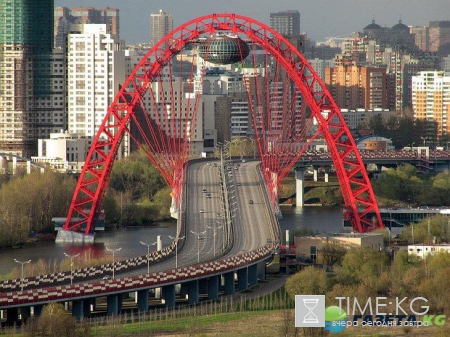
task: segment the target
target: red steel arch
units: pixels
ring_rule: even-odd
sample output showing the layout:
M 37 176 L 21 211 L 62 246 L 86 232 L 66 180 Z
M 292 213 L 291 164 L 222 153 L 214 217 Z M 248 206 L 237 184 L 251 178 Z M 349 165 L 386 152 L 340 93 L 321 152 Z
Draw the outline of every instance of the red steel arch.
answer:
M 338 108 L 324 84 L 300 52 L 293 47 L 288 41 L 271 28 L 253 19 L 235 14 L 224 13 L 203 16 L 190 21 L 177 28 L 163 38 L 145 55 L 126 80 L 111 105 L 95 137 L 78 181 L 63 229 L 77 231 L 83 227 L 86 234 L 92 232 L 94 219 L 98 216 L 107 186 L 113 163 L 125 134 L 130 132 L 129 126 L 131 121 L 135 122 L 138 128 L 140 123 L 138 117 L 144 94 L 151 89 L 150 85 L 161 74 L 163 69 L 174 56 L 190 44 L 197 43 L 202 35 L 211 35 L 225 31 L 238 35 L 242 35 L 261 47 L 277 61 L 294 84 L 303 97 L 302 112 L 307 107 L 319 125 L 319 129 L 327 143 L 335 167 L 342 192 L 346 216 L 356 231 L 364 232 L 383 227 L 377 203 L 367 174 L 354 140 Z M 161 172 L 172 191 L 172 195 L 177 203 L 180 195 L 184 177 L 183 171 L 184 163 L 188 160 L 190 139 L 186 132 L 176 137 L 167 134 L 162 123 L 155 121 L 152 131 L 156 134 L 155 138 L 159 141 L 177 145 L 172 148 L 173 154 L 162 153 L 157 147 L 144 150 L 149 158 Z M 274 165 L 275 161 L 268 159 L 276 155 L 274 147 L 268 148 L 265 144 L 263 134 L 257 136 L 257 141 L 267 184 L 274 200 L 277 186 L 305 150 L 309 143 L 289 157 L 278 160 L 278 166 Z M 258 118 L 256 110 L 252 108 L 253 122 Z M 80 220 L 72 223 L 69 219 L 77 215 Z M 375 214 L 375 218 L 369 218 L 369 214 Z

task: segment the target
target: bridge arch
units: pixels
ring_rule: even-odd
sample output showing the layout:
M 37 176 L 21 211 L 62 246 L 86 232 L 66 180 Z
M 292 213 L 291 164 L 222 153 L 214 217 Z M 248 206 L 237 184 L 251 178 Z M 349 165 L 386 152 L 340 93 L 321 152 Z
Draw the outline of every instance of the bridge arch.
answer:
M 200 93 L 194 89 L 195 79 L 191 70 L 190 88 L 186 97 L 188 108 L 174 111 L 176 93 L 181 92 L 181 84 L 177 84 L 174 78 L 166 84 L 163 76 L 171 76 L 173 66 L 172 59 L 188 46 L 199 43 L 201 37 L 227 33 L 243 36 L 254 46 L 258 46 L 273 58 L 271 62 L 264 58 L 260 67 L 276 73 L 269 82 L 269 76 L 254 75 L 244 79 L 246 84 L 255 90 L 248 90 L 248 102 L 264 175 L 272 201 L 276 202 L 278 185 L 315 138 L 321 134 L 326 142 L 335 166 L 343 197 L 346 216 L 356 231 L 365 232 L 383 226 L 374 194 L 370 182 L 354 140 L 338 108 L 324 84 L 300 52 L 293 47 L 287 40 L 271 28 L 253 19 L 235 14 L 224 13 L 202 16 L 185 23 L 168 34 L 143 57 L 126 80 L 113 101 L 94 139 L 78 181 L 63 229 L 78 231 L 84 225 L 86 235 L 93 230 L 93 219 L 97 216 L 104 197 L 113 164 L 126 133 L 133 139 L 160 171 L 172 190 L 172 196 L 178 204 L 184 180 L 184 167 L 192 149 Z M 314 118 L 318 126 L 317 131 L 307 138 L 306 120 L 310 121 Z M 280 91 L 280 104 L 272 108 L 271 92 Z M 266 96 L 260 98 L 259 88 L 265 88 Z M 257 64 L 256 53 L 252 53 L 253 65 Z M 79 222 L 69 222 L 73 216 L 78 216 Z M 155 102 L 156 95 L 166 104 Z M 200 76 L 203 81 L 204 69 Z

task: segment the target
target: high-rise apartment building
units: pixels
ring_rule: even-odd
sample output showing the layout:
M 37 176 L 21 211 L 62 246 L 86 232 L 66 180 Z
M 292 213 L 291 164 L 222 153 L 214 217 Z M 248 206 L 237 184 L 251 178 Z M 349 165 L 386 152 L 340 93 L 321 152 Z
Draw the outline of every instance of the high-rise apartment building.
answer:
M 429 122 L 437 123 L 437 140 L 442 139 L 447 137 L 450 132 L 450 76 L 446 76 L 444 71 L 421 71 L 418 76 L 412 76 L 412 101 L 413 105 L 414 119 L 423 120 Z M 426 136 L 433 137 L 436 135 L 430 134 Z
M 378 108 L 389 109 L 389 83 L 386 74 L 386 68 L 355 66 L 353 65 L 349 66 L 341 65 L 334 68 L 325 68 L 325 83 L 337 104 L 342 108 L 353 109 L 363 108 L 368 110 L 372 110 Z
M 59 7 L 54 9 L 54 35 L 55 47 L 65 47 L 65 37 L 69 31 L 70 25 L 75 24 L 108 24 L 108 33 L 119 36 L 120 28 L 119 9 L 109 8 L 109 7 L 102 9 L 97 9 L 90 7 L 82 7 L 71 9 L 64 7 Z
M 150 19 L 150 25 L 151 29 L 150 34 L 150 41 L 152 47 L 166 35 L 173 30 L 173 15 L 162 10 L 160 10 L 159 13 L 152 13 Z
M 0 1 L 0 146 L 0 152 L 12 153 L 29 157 L 37 152 L 37 143 L 38 137 L 49 134 L 54 128 L 54 92 L 60 92 L 62 97 L 62 91 L 59 87 L 64 85 L 58 82 L 64 80 L 64 73 L 59 73 L 61 63 L 58 63 L 57 75 L 55 75 L 52 52 L 53 44 L 53 16 L 54 0 L 35 1 L 31 0 Z M 64 118 L 58 114 L 57 119 Z
M 95 135 L 105 116 L 107 111 L 119 89 L 125 80 L 126 73 L 124 42 L 118 36 L 108 33 L 107 24 L 82 24 L 84 25 L 73 25 L 67 39 L 67 71 L 68 131 L 81 136 L 91 137 Z
M 287 11 L 282 11 L 275 13 L 270 13 L 270 26 L 275 30 L 284 36 L 292 36 L 300 34 L 300 14 L 298 10 L 285 10 Z
M 411 27 L 410 30 L 413 35 L 414 33 L 415 39 L 415 44 L 419 49 L 420 50 L 424 52 L 428 52 L 429 50 L 429 27 L 425 26 L 418 26 L 414 27 Z
M 443 54 L 450 52 L 450 21 L 431 21 L 429 24 L 429 52 L 437 52 Z

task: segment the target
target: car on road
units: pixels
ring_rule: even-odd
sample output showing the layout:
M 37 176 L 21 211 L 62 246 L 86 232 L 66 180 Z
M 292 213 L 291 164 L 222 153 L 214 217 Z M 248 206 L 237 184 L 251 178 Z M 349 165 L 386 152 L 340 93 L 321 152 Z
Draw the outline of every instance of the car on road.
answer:
M 249 200 L 249 204 L 253 204 L 254 203 L 253 200 Z
M 205 189 L 202 190 L 203 193 L 207 193 L 207 190 Z
M 205 213 L 204 209 L 200 209 L 199 213 Z
M 211 194 L 209 192 L 206 196 L 207 198 L 211 198 Z

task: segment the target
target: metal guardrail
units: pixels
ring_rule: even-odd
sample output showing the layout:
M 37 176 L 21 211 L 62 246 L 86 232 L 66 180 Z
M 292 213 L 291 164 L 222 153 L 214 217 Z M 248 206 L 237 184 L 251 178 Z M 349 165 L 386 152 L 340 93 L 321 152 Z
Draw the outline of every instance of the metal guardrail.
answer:
M 87 283 L 39 288 L 41 286 L 49 284 L 53 285 L 70 280 L 71 272 L 66 272 L 39 276 L 34 278 L 10 280 L 0 284 L 0 289 L 7 291 L 20 288 L 23 282 L 33 288 L 20 291 L 0 292 L 0 309 L 28 304 L 45 303 L 52 301 L 61 301 L 92 296 L 101 296 L 108 294 L 130 291 L 169 284 L 177 283 L 187 280 L 212 276 L 236 269 L 243 266 L 260 262 L 270 256 L 277 248 L 279 244 L 279 225 L 273 212 L 269 212 L 272 216 L 271 227 L 275 240 L 259 248 L 247 253 L 181 268 L 144 275 Z M 114 270 L 119 271 L 139 267 L 146 264 L 148 260 L 152 262 L 169 257 L 173 252 L 176 245 L 174 240 L 171 245 L 160 251 L 151 253 L 149 258 L 145 255 L 114 263 Z M 77 270 L 73 274 L 74 278 L 98 277 L 112 270 L 113 263 Z M 186 228 L 184 221 L 180 219 L 184 232 Z M 262 182 L 264 181 L 260 170 L 258 170 Z M 268 195 L 266 189 L 265 198 L 268 203 Z
M 104 280 L 97 282 L 58 286 L 39 289 L 31 289 L 6 293 L 0 293 L 0 309 L 36 304 L 44 304 L 53 301 L 63 301 L 102 296 L 109 294 L 114 294 L 134 291 L 178 283 L 185 281 L 213 276 L 238 269 L 243 266 L 257 263 L 264 260 L 274 252 L 274 245 L 270 243 L 253 251 L 219 260 L 199 264 L 186 267 L 153 273 L 146 275 L 142 275 L 109 280 Z

